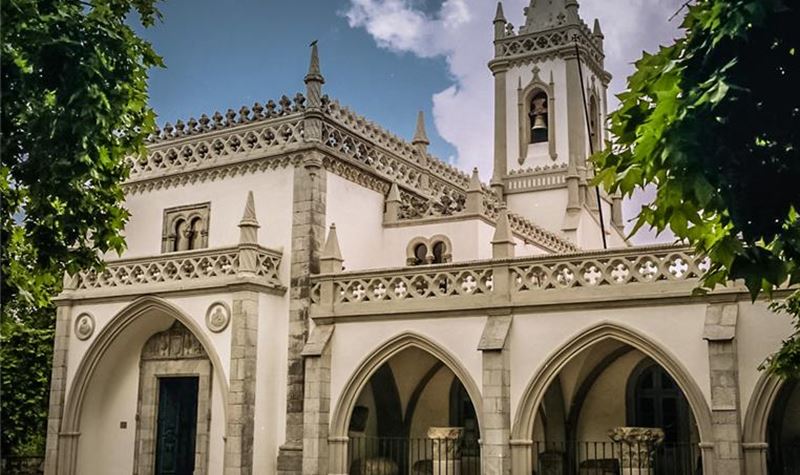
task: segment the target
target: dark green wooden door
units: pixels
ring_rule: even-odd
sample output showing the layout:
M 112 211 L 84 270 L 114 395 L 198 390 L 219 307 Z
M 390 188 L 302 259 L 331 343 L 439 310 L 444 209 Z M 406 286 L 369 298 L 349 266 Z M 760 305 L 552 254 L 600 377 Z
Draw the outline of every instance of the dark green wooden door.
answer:
M 159 397 L 155 475 L 192 475 L 194 468 L 197 413 L 198 378 L 194 377 L 159 378 Z

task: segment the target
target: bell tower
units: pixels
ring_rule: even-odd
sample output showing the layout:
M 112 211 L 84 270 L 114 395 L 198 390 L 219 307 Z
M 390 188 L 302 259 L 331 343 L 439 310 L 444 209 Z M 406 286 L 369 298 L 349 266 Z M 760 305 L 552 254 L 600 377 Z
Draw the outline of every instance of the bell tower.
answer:
M 588 185 L 593 175 L 587 162 L 589 155 L 603 147 L 607 106 L 607 89 L 611 76 L 604 68 L 603 34 L 596 19 L 592 29 L 580 18 L 578 0 L 532 0 L 524 10 L 524 23 L 516 29 L 506 18 L 500 2 L 494 20 L 494 57 L 489 63 L 495 82 L 494 170 L 491 182 L 493 190 L 507 201 L 510 209 L 553 231 L 563 232 L 582 248 L 602 247 L 601 227 L 605 227 L 607 240 L 617 245 L 625 242 L 622 236 L 621 201 L 602 193 L 599 203 L 594 188 Z M 600 227 L 600 214 L 606 225 Z

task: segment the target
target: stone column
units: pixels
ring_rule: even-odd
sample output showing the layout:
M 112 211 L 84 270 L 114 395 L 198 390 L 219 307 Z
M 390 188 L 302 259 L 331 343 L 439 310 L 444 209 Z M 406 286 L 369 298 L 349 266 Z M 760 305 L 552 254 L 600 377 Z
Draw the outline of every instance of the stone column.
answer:
M 510 419 L 510 365 L 507 339 L 512 321 L 512 315 L 490 315 L 487 319 L 478 348 L 482 353 L 482 413 L 481 444 L 483 473 L 489 475 L 507 475 L 511 474 Z
M 302 353 L 305 359 L 304 428 L 302 474 L 307 475 L 317 475 L 327 473 L 328 463 L 328 440 L 330 412 L 330 382 L 331 350 L 328 344 L 334 329 L 334 325 L 321 325 L 314 328 Z
M 507 174 L 507 119 L 506 74 L 509 65 L 507 61 L 493 60 L 490 66 L 494 76 L 495 82 L 494 137 L 494 158 L 493 175 L 491 181 L 491 187 L 499 199 L 504 199 L 504 188 L 503 179 Z
M 279 449 L 277 468 L 279 475 L 298 474 L 302 471 L 303 458 L 302 454 L 303 442 L 304 364 L 302 353 L 306 338 L 307 330 L 308 308 L 310 304 L 310 289 L 309 280 L 311 273 L 319 273 L 319 253 L 323 243 L 325 229 L 326 173 L 321 167 L 321 154 L 313 149 L 304 158 L 303 163 L 295 168 L 293 190 L 293 214 L 291 256 L 289 316 L 287 365 L 286 438 L 285 442 Z
M 226 438 L 224 462 L 224 475 L 249 475 L 253 473 L 253 450 L 258 330 L 258 293 L 253 291 L 240 291 L 233 294 L 231 321 L 231 350 L 229 392 L 227 406 Z
M 432 475 L 460 475 L 460 444 L 463 433 L 463 428 L 459 427 L 429 427 L 427 434 L 428 438 L 432 440 Z
M 64 448 L 60 446 L 61 432 L 61 425 L 65 401 L 66 387 L 67 361 L 68 356 L 72 308 L 70 300 L 56 300 L 56 323 L 54 341 L 53 360 L 48 412 L 47 436 L 45 454 L 45 474 L 54 475 L 58 472 L 59 450 Z M 64 291 L 74 289 L 74 280 L 65 276 L 64 283 Z
M 714 454 L 717 473 L 734 474 L 742 474 L 743 458 L 740 442 L 741 438 L 741 421 L 738 376 L 738 364 L 735 337 L 738 314 L 738 303 L 729 304 L 710 304 L 707 309 L 703 337 L 708 343 L 711 395 L 712 420 L 715 447 Z
M 618 427 L 609 431 L 609 438 L 619 444 L 616 448 L 620 462 L 621 475 L 653 475 L 652 454 L 656 447 L 664 441 L 664 431 L 659 428 L 637 427 Z

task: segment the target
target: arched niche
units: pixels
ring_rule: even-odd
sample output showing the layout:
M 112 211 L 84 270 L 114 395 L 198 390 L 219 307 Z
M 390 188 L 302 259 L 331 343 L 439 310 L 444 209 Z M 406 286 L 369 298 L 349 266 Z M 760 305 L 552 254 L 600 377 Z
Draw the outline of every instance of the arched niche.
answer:
M 163 299 L 152 296 L 146 296 L 138 299 L 117 313 L 97 335 L 81 360 L 71 381 L 65 402 L 58 442 L 58 459 L 59 475 L 73 475 L 77 473 L 79 447 L 81 442 L 81 427 L 85 403 L 96 373 L 101 369 L 104 361 L 113 360 L 114 349 L 119 342 L 124 342 L 127 335 L 132 332 L 148 336 L 142 339 L 143 344 L 152 334 L 164 330 L 176 320 L 188 329 L 201 345 L 211 363 L 214 381 L 221 394 L 222 428 L 227 417 L 225 411 L 227 406 L 228 390 L 227 382 L 220 359 L 210 339 L 194 320 L 180 309 Z M 138 351 L 133 356 L 138 359 Z
M 630 328 L 614 322 L 603 322 L 576 333 L 570 338 L 549 357 L 545 361 L 536 372 L 522 394 L 512 426 L 511 437 L 513 474 L 518 475 L 532 473 L 533 465 L 531 450 L 535 422 L 541 405 L 548 389 L 564 368 L 574 358 L 597 343 L 605 340 L 612 339 L 638 350 L 662 366 L 675 381 L 684 393 L 697 423 L 704 473 L 714 474 L 712 446 L 713 437 L 711 415 L 705 397 L 697 384 L 677 358 L 657 343 L 645 336 Z
M 387 341 L 365 358 L 348 380 L 343 389 L 333 410 L 329 435 L 329 473 L 349 473 L 348 430 L 356 401 L 378 371 L 395 356 L 408 349 L 416 348 L 425 352 L 440 362 L 437 372 L 445 368 L 452 372 L 461 383 L 473 404 L 478 420 L 478 427 L 482 427 L 481 414 L 481 395 L 477 385 L 463 366 L 443 347 L 427 337 L 411 332 L 405 332 Z M 445 399 L 450 394 L 444 394 Z M 436 371 L 429 376 L 433 377 Z
M 547 140 L 549 157 L 553 160 L 557 160 L 556 145 L 556 138 L 555 87 L 551 77 L 550 83 L 545 83 L 539 76 L 539 72 L 538 68 L 534 68 L 534 77 L 528 85 L 522 88 L 520 83 L 518 90 L 519 157 L 517 162 L 522 166 L 527 158 L 528 147 L 531 142 L 531 125 L 529 115 L 531 105 L 535 97 L 544 94 L 547 98 L 547 123 L 548 133 Z

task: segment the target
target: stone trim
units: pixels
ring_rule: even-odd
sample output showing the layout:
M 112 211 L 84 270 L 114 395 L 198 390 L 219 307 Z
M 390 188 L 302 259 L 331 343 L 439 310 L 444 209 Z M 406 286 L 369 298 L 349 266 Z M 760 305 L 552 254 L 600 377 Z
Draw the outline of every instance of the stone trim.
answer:
M 511 376 L 510 351 L 507 344 L 507 338 L 512 322 L 512 315 L 488 316 L 478 348 L 482 353 L 482 384 L 483 408 L 481 432 L 481 456 L 484 473 L 507 475 L 511 473 L 511 448 L 510 444 L 511 414 L 510 390 Z
M 233 294 L 231 322 L 230 391 L 227 413 L 224 469 L 226 475 L 251 475 L 253 471 L 253 453 L 257 360 L 259 305 L 259 293 L 250 291 L 243 291 Z
M 59 451 L 66 449 L 60 445 L 61 432 L 65 403 L 67 373 L 72 309 L 70 305 L 59 305 L 56 309 L 56 321 L 49 401 L 46 445 L 45 454 L 45 475 L 54 475 L 59 472 Z
M 758 380 L 753 390 L 744 418 L 742 433 L 742 444 L 745 473 L 757 475 L 767 475 L 767 453 L 768 449 L 767 436 L 767 426 L 772 408 L 783 387 L 785 380 L 771 374 L 763 372 Z
M 329 474 L 344 474 L 349 472 L 347 465 L 348 429 L 352 410 L 359 395 L 376 370 L 398 353 L 408 348 L 418 348 L 429 353 L 447 366 L 463 384 L 474 406 L 480 429 L 483 425 L 483 406 L 481 392 L 469 373 L 449 351 L 431 339 L 417 333 L 405 332 L 394 337 L 380 345 L 363 360 L 352 374 L 343 388 L 332 414 L 328 439 L 329 445 Z
M 47 467 L 51 467 L 51 473 L 62 475 L 76 475 L 77 456 L 80 432 L 80 418 L 86 391 L 90 384 L 95 370 L 108 349 L 130 324 L 144 314 L 151 311 L 158 311 L 181 322 L 199 340 L 211 361 L 212 369 L 221 387 L 223 407 L 227 407 L 224 416 L 227 420 L 228 386 L 222 367 L 221 361 L 209 338 L 191 317 L 172 304 L 158 297 L 146 296 L 134 301 L 115 315 L 96 335 L 77 368 L 71 383 L 64 408 L 56 449 L 52 450 L 54 444 L 49 444 L 51 449 L 48 453 Z M 49 431 L 56 428 L 49 427 Z
M 302 353 L 305 359 L 303 430 L 302 474 L 307 475 L 325 474 L 328 466 L 328 437 L 330 408 L 331 358 L 331 351 L 329 342 L 334 329 L 333 325 L 315 326 Z
M 306 163 L 295 168 L 293 186 L 293 212 L 291 256 L 287 362 L 286 422 L 285 443 L 280 446 L 277 463 L 277 474 L 300 474 L 303 469 L 305 364 L 302 354 L 308 331 L 308 308 L 310 304 L 310 278 L 312 273 L 318 273 L 320 269 L 320 254 L 324 244 L 327 182 L 327 177 L 324 165 L 324 155 L 307 156 Z
M 198 391 L 195 448 L 195 474 L 202 475 L 207 474 L 208 462 L 209 429 L 211 416 L 212 365 L 202 345 L 188 329 L 177 320 L 170 328 L 152 336 L 144 346 L 141 354 L 134 462 L 134 475 L 152 473 L 155 468 L 159 380 L 163 377 L 184 376 L 198 376 Z M 160 351 L 161 346 L 157 340 L 167 338 L 167 355 Z M 175 349 L 174 340 L 180 341 L 180 352 L 170 351 Z
M 613 339 L 637 349 L 654 360 L 664 368 L 677 383 L 686 396 L 697 423 L 701 444 L 714 440 L 714 433 L 711 412 L 701 390 L 679 359 L 653 341 L 631 328 L 614 322 L 603 322 L 577 332 L 543 362 L 536 371 L 521 396 L 512 427 L 511 438 L 516 441 L 529 441 L 533 439 L 533 428 L 538 409 L 548 387 L 570 360 L 597 342 L 607 339 Z M 515 449 L 512 455 L 513 471 L 514 475 L 526 475 L 532 472 L 530 456 L 526 456 Z M 705 446 L 702 455 L 704 473 L 715 473 L 715 457 L 713 448 Z

